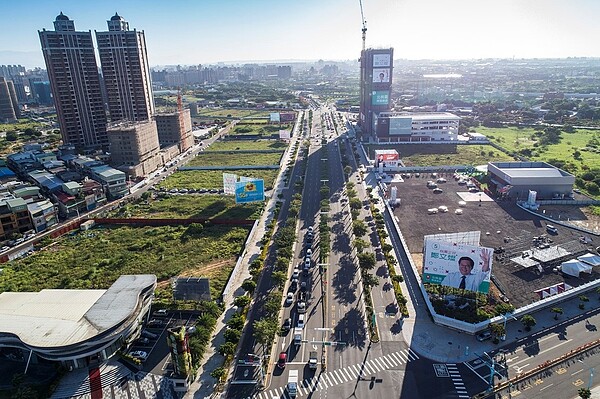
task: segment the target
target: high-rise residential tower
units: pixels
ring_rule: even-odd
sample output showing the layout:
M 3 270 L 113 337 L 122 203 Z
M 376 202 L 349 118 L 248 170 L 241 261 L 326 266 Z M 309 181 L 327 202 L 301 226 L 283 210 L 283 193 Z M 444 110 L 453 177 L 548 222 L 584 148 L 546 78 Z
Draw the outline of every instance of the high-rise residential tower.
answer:
M 154 104 L 144 31 L 129 30 L 129 23 L 116 13 L 108 22 L 108 32 L 95 32 L 102 71 L 105 84 L 111 121 L 127 120 L 132 121 L 142 121 L 151 119 L 154 112 Z
M 83 32 L 75 31 L 74 21 L 70 19 L 61 12 L 54 22 L 54 31 L 38 31 L 54 99 L 63 142 L 84 149 L 106 147 L 108 143 L 106 131 L 107 120 L 101 94 L 100 81 L 95 55 L 91 31 Z
M 18 105 L 14 87 L 13 82 L 7 80 L 3 77 L 0 76 L 0 122 L 15 122 L 20 116 L 20 110 Z

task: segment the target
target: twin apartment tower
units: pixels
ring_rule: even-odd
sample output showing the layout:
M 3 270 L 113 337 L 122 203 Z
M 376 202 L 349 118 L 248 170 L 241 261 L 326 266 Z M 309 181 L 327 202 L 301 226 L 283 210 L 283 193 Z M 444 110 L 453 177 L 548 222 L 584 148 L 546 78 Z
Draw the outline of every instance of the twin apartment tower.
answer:
M 102 73 L 102 79 L 99 75 L 91 32 L 75 31 L 75 23 L 61 12 L 54 21 L 54 31 L 38 31 L 56 108 L 63 141 L 82 149 L 99 149 L 108 147 L 107 122 L 125 121 L 138 122 L 152 119 L 155 111 L 144 32 L 135 30 L 130 31 L 128 22 L 116 13 L 108 22 L 108 32 L 95 32 Z M 105 107 L 105 98 L 108 105 L 108 116 Z

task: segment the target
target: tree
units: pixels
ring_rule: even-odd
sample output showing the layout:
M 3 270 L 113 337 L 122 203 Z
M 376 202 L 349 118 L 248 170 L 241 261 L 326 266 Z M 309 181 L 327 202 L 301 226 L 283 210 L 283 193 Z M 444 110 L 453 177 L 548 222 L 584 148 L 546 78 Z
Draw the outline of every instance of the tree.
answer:
M 273 340 L 279 329 L 278 325 L 277 320 L 267 319 L 255 320 L 253 325 L 254 329 L 253 337 L 262 345 L 264 353 L 265 347 L 273 342 Z
M 248 305 L 251 301 L 251 298 L 245 295 L 241 296 L 240 296 L 234 299 L 233 304 L 238 307 L 244 307 Z
M 495 337 L 501 337 L 505 335 L 506 334 L 506 330 L 505 329 L 504 324 L 500 323 L 491 323 L 490 325 L 490 329 L 492 333 Z
M 236 343 L 240 340 L 241 336 L 241 331 L 239 330 L 229 328 L 224 332 L 224 337 L 227 343 L 228 342 Z
M 276 315 L 279 311 L 281 307 L 281 303 L 282 299 L 281 293 L 277 295 L 273 296 L 266 300 L 264 304 L 263 308 L 268 317 Z
M 287 280 L 287 274 L 281 271 L 276 271 L 271 274 L 271 279 L 274 286 L 276 286 L 281 289 L 285 284 Z
M 236 349 L 236 345 L 232 342 L 225 342 L 225 343 L 221 345 L 218 349 L 218 353 L 225 357 L 234 355 Z
M 362 277 L 363 279 L 363 285 L 367 287 L 371 287 L 380 285 L 379 284 L 379 279 L 373 275 L 369 273 L 364 273 Z
M 387 243 L 383 243 L 381 246 L 382 251 L 386 254 L 392 251 L 393 250 L 393 246 Z
M 365 270 L 369 270 L 374 268 L 376 263 L 375 255 L 372 253 L 359 253 L 358 257 L 360 268 Z
M 251 279 L 248 279 L 243 282 L 241 287 L 247 292 L 252 293 L 253 293 L 256 287 L 256 283 L 255 281 Z
M 578 394 L 580 398 L 585 399 L 590 399 L 591 397 L 591 393 L 590 389 L 586 388 L 581 388 L 578 390 Z
M 526 315 L 524 315 L 521 319 L 521 321 L 524 326 L 526 330 L 526 331 L 530 331 L 532 327 L 536 325 L 537 322 L 536 321 L 534 317 L 528 314 Z
M 354 245 L 358 253 L 359 253 L 363 252 L 365 248 L 369 245 L 367 241 L 366 241 L 362 239 L 358 238 L 354 240 Z
M 238 313 L 235 313 L 226 323 L 226 324 L 229 328 L 233 329 L 242 330 L 244 325 L 244 320 L 242 315 Z
M 364 236 L 367 232 L 367 229 L 363 221 L 359 220 L 354 220 L 353 223 L 353 230 L 354 234 L 356 237 L 360 237 Z
M 14 131 L 7 131 L 6 134 L 5 139 L 8 141 L 16 141 L 18 137 L 17 133 Z
M 555 313 L 554 319 L 557 320 L 560 313 L 562 316 L 563 312 L 563 309 L 559 307 L 555 307 L 550 310 L 554 313 Z
M 223 382 L 227 375 L 227 371 L 225 368 L 221 367 L 218 368 L 214 370 L 210 373 L 211 377 L 215 378 L 216 379 L 220 382 Z

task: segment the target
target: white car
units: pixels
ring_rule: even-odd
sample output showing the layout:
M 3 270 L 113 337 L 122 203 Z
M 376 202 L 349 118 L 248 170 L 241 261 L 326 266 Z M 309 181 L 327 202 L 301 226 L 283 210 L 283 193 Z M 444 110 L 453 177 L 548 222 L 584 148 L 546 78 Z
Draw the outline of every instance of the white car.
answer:
M 134 352 L 130 352 L 130 356 L 131 356 L 140 360 L 144 361 L 147 359 L 148 355 L 148 353 L 144 351 L 132 351 Z
M 294 299 L 294 297 L 293 293 L 289 292 L 287 295 L 285 302 L 288 305 L 292 304 Z

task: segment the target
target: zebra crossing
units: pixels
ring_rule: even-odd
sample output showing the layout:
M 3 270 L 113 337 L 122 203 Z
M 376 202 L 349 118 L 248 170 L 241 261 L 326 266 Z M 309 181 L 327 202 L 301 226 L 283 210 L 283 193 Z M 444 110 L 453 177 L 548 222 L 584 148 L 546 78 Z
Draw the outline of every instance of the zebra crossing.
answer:
M 330 387 L 343 384 L 351 381 L 355 381 L 359 378 L 378 373 L 385 370 L 405 364 L 411 361 L 419 359 L 418 355 L 410 349 L 394 352 L 384 356 L 367 360 L 366 362 L 345 367 L 341 369 L 320 373 L 311 378 L 302 380 L 298 385 L 298 396 L 305 396 L 312 392 L 320 390 L 324 390 Z M 252 398 L 258 399 L 287 398 L 287 392 L 284 386 L 259 393 Z
M 449 374 L 450 378 L 451 378 L 457 394 L 459 398 L 470 398 L 467 392 L 466 388 L 459 371 L 457 365 L 453 363 L 445 364 Z

